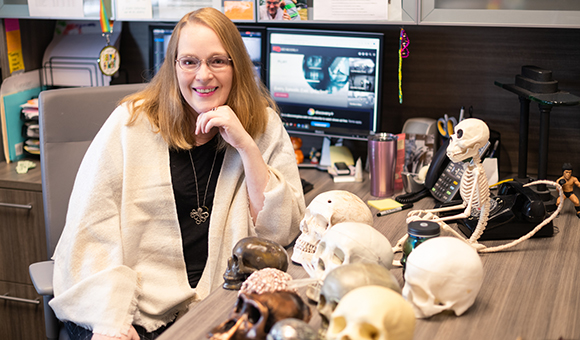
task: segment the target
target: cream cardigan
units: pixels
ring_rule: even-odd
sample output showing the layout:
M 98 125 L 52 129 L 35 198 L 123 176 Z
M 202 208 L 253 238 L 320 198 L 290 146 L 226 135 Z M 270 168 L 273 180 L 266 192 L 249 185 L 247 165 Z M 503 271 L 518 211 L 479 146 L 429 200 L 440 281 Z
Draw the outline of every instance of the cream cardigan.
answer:
M 285 246 L 291 243 L 299 232 L 299 223 L 306 208 L 292 144 L 278 116 L 273 110 L 269 110 L 269 121 L 266 132 L 255 140 L 270 171 L 270 180 L 266 189 L 264 206 L 254 225 L 251 218 L 241 159 L 234 148 L 227 148 L 216 188 L 209 232 L 209 251 L 207 264 L 196 289 L 191 289 L 188 282 L 171 180 L 168 146 L 144 117 L 131 126 L 125 126 L 130 114 L 124 104 L 113 112 L 91 144 L 79 169 L 71 196 L 65 227 L 54 254 L 54 298 L 49 302 L 59 319 L 74 322 L 97 333 L 114 336 L 127 332 L 131 324 L 138 324 L 151 331 L 169 322 L 195 302 L 207 297 L 210 292 L 221 287 L 228 259 L 236 242 L 242 238 L 255 235 L 273 240 Z

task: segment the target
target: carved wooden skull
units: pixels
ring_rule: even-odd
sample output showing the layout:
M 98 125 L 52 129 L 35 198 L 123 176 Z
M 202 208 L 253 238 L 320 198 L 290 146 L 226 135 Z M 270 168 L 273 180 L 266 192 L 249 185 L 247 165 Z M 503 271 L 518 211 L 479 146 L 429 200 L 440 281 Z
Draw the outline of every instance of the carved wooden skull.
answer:
M 367 205 L 356 195 L 347 191 L 339 190 L 332 190 L 320 194 L 314 198 L 308 206 L 304 217 L 300 224 L 301 235 L 296 241 L 291 258 L 293 262 L 301 264 L 310 262 L 315 251 L 318 243 L 324 234 L 335 225 L 342 222 L 359 222 L 371 225 L 373 224 L 373 217 L 371 212 Z
M 361 340 L 412 340 L 415 326 L 415 318 L 412 307 L 401 295 L 386 287 L 370 285 L 357 288 L 346 294 L 341 300 L 336 309 L 332 314 L 329 327 L 325 339 L 332 340 L 354 339 Z
M 215 340 L 238 340 L 249 339 L 264 340 L 274 324 L 281 320 L 291 318 L 295 318 L 306 322 L 310 321 L 311 315 L 309 306 L 303 301 L 299 295 L 293 292 L 285 291 L 277 291 L 273 292 L 267 292 L 260 294 L 239 294 L 236 304 L 228 319 L 224 322 L 212 330 L 208 335 L 209 338 Z
M 488 126 L 481 120 L 474 118 L 468 118 L 456 125 L 455 132 L 451 137 L 449 145 L 446 152 L 448 157 L 454 162 L 460 162 L 468 159 L 478 154 L 480 148 L 486 144 L 490 135 Z
M 403 288 L 403 295 L 412 305 L 417 318 L 427 318 L 446 310 L 452 310 L 458 316 L 465 312 L 474 302 L 482 284 L 483 278 L 483 269 L 481 260 L 476 250 L 463 241 L 453 237 L 437 237 L 426 241 L 412 251 L 407 260 L 405 274 L 405 284 Z
M 388 269 L 392 268 L 393 252 L 389 240 L 382 234 L 371 226 L 367 224 L 356 222 L 344 222 L 335 225 L 324 235 L 318 245 L 312 260 L 312 264 L 315 268 L 315 274 L 317 279 L 324 280 L 328 273 L 339 266 L 351 263 L 376 263 L 381 265 Z
M 265 268 L 275 268 L 285 272 L 289 264 L 287 251 L 281 245 L 273 241 L 267 239 L 256 237 L 246 237 L 237 242 L 232 251 L 232 255 L 228 260 L 228 266 L 223 276 L 225 281 L 223 285 L 224 289 L 238 290 L 244 281 L 255 271 Z
M 374 285 L 382 286 L 391 289 L 401 295 L 401 289 L 397 280 L 391 272 L 381 265 L 374 263 L 352 263 L 340 266 L 331 271 L 325 278 L 321 288 L 318 300 L 317 309 L 321 318 L 321 328 L 326 331 L 333 312 L 340 301 L 347 293 L 355 289 L 363 286 Z

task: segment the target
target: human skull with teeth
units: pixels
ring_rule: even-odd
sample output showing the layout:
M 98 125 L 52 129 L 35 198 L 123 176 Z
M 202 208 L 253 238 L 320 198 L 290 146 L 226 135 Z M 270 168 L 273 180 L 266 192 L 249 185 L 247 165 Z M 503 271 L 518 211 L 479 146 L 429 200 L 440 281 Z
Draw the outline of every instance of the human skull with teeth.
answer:
M 259 294 L 239 294 L 237 301 L 232 312 L 227 320 L 212 330 L 207 336 L 213 340 L 243 340 L 248 339 L 265 340 L 270 330 L 278 321 L 290 318 L 294 318 L 305 322 L 309 322 L 311 317 L 311 312 L 309 307 L 301 298 L 297 293 L 288 291 L 276 291 Z
M 455 237 L 437 237 L 426 241 L 412 251 L 408 258 L 404 275 L 405 283 L 402 294 L 412 304 L 416 318 L 427 318 L 444 311 L 451 310 L 458 316 L 464 313 L 474 302 L 483 282 L 483 266 L 477 251 L 465 242 Z
M 347 191 L 339 190 L 331 190 L 320 194 L 313 199 L 306 209 L 305 215 L 300 224 L 301 234 L 297 240 L 293 249 L 292 261 L 299 264 L 310 263 L 315 252 L 317 245 L 324 234 L 336 224 L 344 222 L 359 222 L 371 225 L 373 224 L 373 217 L 371 212 L 367 205 L 356 195 Z
M 333 340 L 355 339 L 360 340 L 412 340 L 416 321 L 411 306 L 401 295 L 390 289 L 382 286 L 369 285 L 357 288 L 347 293 L 341 300 L 331 317 L 326 339 Z
M 285 272 L 288 268 L 288 255 L 285 249 L 279 244 L 273 241 L 264 238 L 256 237 L 246 237 L 237 242 L 232 251 L 232 255 L 228 260 L 227 268 L 223 276 L 224 280 L 223 289 L 239 290 L 244 282 L 253 272 L 266 268 L 275 268 Z
M 321 332 L 325 333 L 327 329 L 332 313 L 342 298 L 349 292 L 355 289 L 363 286 L 372 285 L 385 286 L 401 295 L 401 288 L 397 280 L 391 272 L 383 266 L 376 263 L 352 263 L 344 265 L 338 267 L 329 272 L 324 281 L 320 290 L 320 295 L 318 299 L 317 309 L 321 318 Z

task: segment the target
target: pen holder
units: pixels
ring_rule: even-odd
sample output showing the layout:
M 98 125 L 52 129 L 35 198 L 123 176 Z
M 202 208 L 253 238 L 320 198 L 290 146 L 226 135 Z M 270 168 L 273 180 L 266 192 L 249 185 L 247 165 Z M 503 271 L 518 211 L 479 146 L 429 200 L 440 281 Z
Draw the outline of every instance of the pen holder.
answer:
M 369 136 L 368 143 L 368 152 L 370 172 L 370 194 L 375 197 L 388 197 L 394 194 L 396 158 L 397 156 L 397 136 L 389 133 L 379 133 L 374 135 Z

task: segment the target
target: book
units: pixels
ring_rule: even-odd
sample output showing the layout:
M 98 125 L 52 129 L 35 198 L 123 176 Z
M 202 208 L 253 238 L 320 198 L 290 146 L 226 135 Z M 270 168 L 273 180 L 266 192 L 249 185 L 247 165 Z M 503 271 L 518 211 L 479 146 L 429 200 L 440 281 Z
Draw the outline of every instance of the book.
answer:
M 25 156 L 24 151 L 24 143 L 27 138 L 22 135 L 24 121 L 21 117 L 23 108 L 21 106 L 33 98 L 37 98 L 40 93 L 42 88 L 40 84 L 40 75 L 38 70 L 12 76 L 5 79 L 0 90 L 0 115 L 2 132 L 4 157 L 8 163 L 19 160 Z

